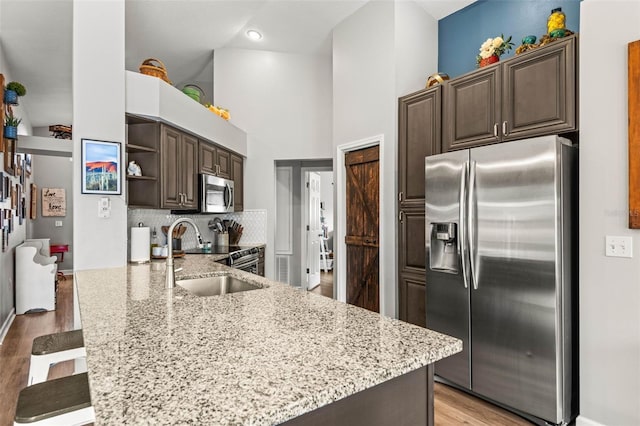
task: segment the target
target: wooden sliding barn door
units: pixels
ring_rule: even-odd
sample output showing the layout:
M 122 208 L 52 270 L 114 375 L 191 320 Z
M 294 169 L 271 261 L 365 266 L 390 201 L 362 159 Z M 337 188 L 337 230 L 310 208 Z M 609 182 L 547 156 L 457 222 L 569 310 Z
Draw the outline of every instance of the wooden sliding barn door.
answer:
M 347 288 L 347 302 L 379 313 L 379 181 L 379 146 L 345 153 L 346 177 L 346 266 Z

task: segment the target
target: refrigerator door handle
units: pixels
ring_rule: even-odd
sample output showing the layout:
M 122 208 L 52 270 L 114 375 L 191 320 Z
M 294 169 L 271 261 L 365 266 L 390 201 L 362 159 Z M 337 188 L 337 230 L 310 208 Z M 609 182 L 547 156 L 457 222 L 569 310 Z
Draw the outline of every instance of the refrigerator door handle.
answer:
M 468 288 L 469 276 L 467 269 L 467 261 L 468 257 L 467 252 L 468 243 L 467 236 L 466 212 L 467 206 L 467 184 L 469 176 L 469 162 L 465 160 L 461 173 L 459 193 L 459 218 L 458 247 L 461 258 L 464 288 Z
M 476 196 L 476 162 L 471 160 L 469 170 L 469 180 L 467 212 L 467 226 L 469 250 L 470 272 L 473 289 L 478 290 L 478 271 L 476 259 L 477 255 L 477 249 L 476 245 L 477 239 L 477 223 L 476 212 L 475 210 L 477 201 Z

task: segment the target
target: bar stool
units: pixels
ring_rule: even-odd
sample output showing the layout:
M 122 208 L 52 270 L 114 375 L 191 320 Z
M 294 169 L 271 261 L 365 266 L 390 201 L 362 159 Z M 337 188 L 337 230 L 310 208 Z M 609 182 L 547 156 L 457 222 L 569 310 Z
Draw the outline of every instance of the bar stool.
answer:
M 87 372 L 52 380 L 26 387 L 19 392 L 14 421 L 14 426 L 28 424 L 42 426 L 77 425 L 82 425 L 95 422 L 95 411 L 91 404 L 90 393 Z
M 28 385 L 45 382 L 48 376 L 50 365 L 56 363 L 86 357 L 86 352 L 83 339 L 82 330 L 75 330 L 65 332 L 50 334 L 37 337 L 33 341 L 29 372 Z M 86 364 L 82 370 L 86 371 Z

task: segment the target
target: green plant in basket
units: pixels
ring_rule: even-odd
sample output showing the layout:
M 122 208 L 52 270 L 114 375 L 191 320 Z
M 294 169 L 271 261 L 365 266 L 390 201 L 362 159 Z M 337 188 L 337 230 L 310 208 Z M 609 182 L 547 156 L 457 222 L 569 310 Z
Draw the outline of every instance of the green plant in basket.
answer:
M 18 127 L 21 122 L 21 118 L 16 118 L 12 116 L 7 116 L 5 119 L 5 126 L 10 127 Z
M 16 92 L 18 96 L 22 97 L 26 95 L 26 90 L 25 86 L 18 82 L 14 81 L 11 82 L 6 85 L 6 90 L 12 90 Z

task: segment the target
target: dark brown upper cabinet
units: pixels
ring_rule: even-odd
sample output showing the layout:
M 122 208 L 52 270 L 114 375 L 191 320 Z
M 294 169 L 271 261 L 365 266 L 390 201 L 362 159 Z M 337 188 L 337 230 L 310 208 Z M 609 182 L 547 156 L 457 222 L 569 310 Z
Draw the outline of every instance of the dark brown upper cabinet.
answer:
M 448 82 L 444 85 L 443 116 L 444 123 L 443 152 L 505 141 L 573 131 L 577 130 L 576 91 L 576 54 L 577 36 L 570 37 L 522 54 L 510 59 L 464 75 Z
M 424 157 L 441 152 L 441 99 L 442 87 L 437 87 L 417 92 L 400 98 L 399 102 L 398 185 L 398 196 L 402 206 L 413 205 L 420 205 L 424 208 L 425 189 L 424 174 Z
M 198 208 L 198 184 L 197 179 L 198 149 L 198 140 L 193 136 L 161 124 L 161 203 L 160 207 L 175 210 L 192 210 Z
M 229 179 L 231 178 L 231 153 L 228 151 L 204 141 L 199 141 L 199 173 L 206 173 Z
M 235 211 L 243 211 L 244 208 L 243 203 L 243 158 L 240 156 L 235 154 L 231 154 L 230 158 L 231 170 L 231 178 L 234 183 L 234 207 Z

